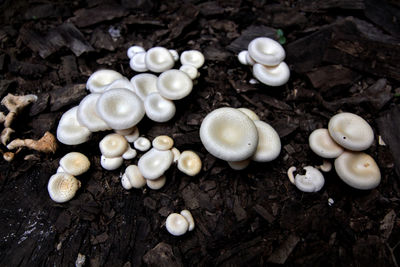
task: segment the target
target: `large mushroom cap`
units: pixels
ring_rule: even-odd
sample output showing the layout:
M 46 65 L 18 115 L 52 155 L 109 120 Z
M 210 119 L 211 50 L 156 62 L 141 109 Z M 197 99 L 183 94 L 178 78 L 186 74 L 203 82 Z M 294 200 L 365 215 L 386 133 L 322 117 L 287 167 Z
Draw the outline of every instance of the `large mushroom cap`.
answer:
M 70 152 L 60 159 L 60 165 L 64 171 L 65 172 L 74 176 L 77 176 L 82 174 L 88 170 L 90 166 L 90 162 L 88 158 L 83 154 L 79 152 Z
M 193 82 L 192 81 L 187 74 L 179 70 L 174 69 L 163 72 L 158 78 L 157 83 L 157 88 L 159 93 L 164 97 L 171 100 L 178 100 L 183 98 L 190 94 L 192 90 L 193 86 Z
M 258 143 L 258 134 L 257 129 L 253 121 L 246 115 L 237 109 L 225 107 L 214 110 L 205 117 L 200 128 L 200 137 L 203 144 L 210 153 L 216 157 L 228 161 L 239 161 L 244 160 L 252 156 L 256 151 Z
M 157 92 L 157 81 L 158 77 L 153 74 L 146 73 L 142 73 L 142 74 L 135 75 L 130 81 L 135 89 L 135 93 L 144 101 L 149 94 L 155 92 Z
M 76 191 L 80 188 L 81 184 L 79 180 L 78 180 L 73 176 L 69 174 L 61 172 L 59 172 L 53 175 L 52 175 L 48 183 L 48 191 L 51 198 L 54 202 L 60 203 L 67 202 L 75 196 Z
M 147 117 L 156 122 L 164 122 L 168 121 L 173 118 L 176 112 L 176 108 L 174 102 L 170 100 L 165 98 L 158 93 L 156 92 L 155 92 L 148 95 L 145 100 L 144 103 L 145 110 Z
M 335 115 L 330 120 L 328 126 L 329 133 L 334 141 L 345 148 L 354 151 L 361 151 L 366 149 L 370 147 L 373 142 L 374 138 L 374 134 L 372 129 L 370 125 L 364 119 L 357 115 L 352 113 L 343 112 Z
M 322 129 L 317 129 L 312 132 L 309 137 L 309 145 L 310 147 L 313 151 L 315 153 L 321 157 L 326 158 L 336 158 L 342 154 L 344 150 L 343 147 L 339 146 L 331 137 L 327 129 L 321 128 Z
M 96 106 L 96 110 L 99 115 L 111 128 L 116 129 L 126 129 L 132 127 L 138 123 L 139 123 L 145 114 L 143 103 L 139 97 L 133 92 L 127 89 L 115 89 L 104 92 L 98 100 Z
M 282 46 L 276 41 L 270 38 L 265 37 L 261 37 L 255 39 L 250 42 L 248 48 L 248 52 L 252 59 L 253 59 L 258 63 L 268 66 L 275 66 L 284 60 L 285 56 L 285 52 Z
M 290 72 L 289 68 L 285 62 L 281 62 L 276 66 L 265 66 L 257 63 L 253 65 L 253 73 L 254 77 L 262 83 L 271 86 L 280 86 L 284 84 L 288 81 L 290 76 Z
M 57 130 L 57 139 L 62 143 L 68 145 L 77 145 L 85 142 L 89 140 L 91 133 L 89 129 L 84 126 L 80 124 L 77 118 L 77 114 L 78 106 L 72 108 L 63 114 L 60 120 Z
M 119 73 L 113 70 L 109 70 L 105 69 L 103 70 L 99 70 L 93 73 L 89 78 L 87 82 L 86 86 L 89 91 L 93 93 L 101 93 L 113 82 L 118 79 L 123 79 L 124 77 Z
M 373 158 L 367 154 L 360 152 L 355 152 L 345 151 L 336 159 L 334 163 L 336 171 L 339 177 L 346 183 L 352 187 L 363 190 L 367 190 L 372 189 L 378 186 L 381 180 L 381 174 L 378 166 Z
M 97 93 L 92 93 L 83 98 L 80 103 L 78 107 L 77 114 L 77 118 L 80 124 L 86 127 L 92 132 L 102 131 L 110 129 L 106 122 L 98 115 L 96 109 L 96 105 L 97 101 L 101 95 Z
M 259 139 L 256 151 L 252 158 L 254 161 L 261 162 L 268 162 L 273 160 L 280 155 L 281 148 L 281 144 L 279 136 L 275 129 L 267 123 L 262 121 L 253 121 L 257 128 Z

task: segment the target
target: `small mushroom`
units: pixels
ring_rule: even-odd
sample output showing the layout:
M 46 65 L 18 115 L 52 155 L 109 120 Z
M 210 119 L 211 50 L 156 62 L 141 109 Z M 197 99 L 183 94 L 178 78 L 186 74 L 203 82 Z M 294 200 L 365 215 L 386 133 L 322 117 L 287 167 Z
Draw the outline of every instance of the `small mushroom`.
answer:
M 282 46 L 276 41 L 270 38 L 264 37 L 260 37 L 251 41 L 248 46 L 248 52 L 251 58 L 255 60 L 258 63 L 267 66 L 275 66 L 282 62 L 285 57 L 285 52 Z
M 149 150 L 151 146 L 151 144 L 149 140 L 147 138 L 143 137 L 139 137 L 134 143 L 134 147 L 138 150 L 143 152 Z
M 4 120 L 4 127 L 8 128 L 9 127 L 10 127 L 15 117 L 27 106 L 31 103 L 36 101 L 37 100 L 37 96 L 32 94 L 19 96 L 16 96 L 9 93 L 2 99 L 1 104 L 5 106 L 9 112 L 5 117 Z
M 180 171 L 190 176 L 194 176 L 198 174 L 200 172 L 202 165 L 201 159 L 200 158 L 195 152 L 191 151 L 183 151 L 180 156 L 178 160 L 178 164 L 177 166 Z
M 72 108 L 63 114 L 58 125 L 57 132 L 57 139 L 62 143 L 68 145 L 77 145 L 88 141 L 91 135 L 91 131 L 86 127 L 80 124 L 77 118 L 77 114 L 78 106 Z
M 118 169 L 123 163 L 123 158 L 122 156 L 118 157 L 106 157 L 103 155 L 101 155 L 101 159 L 100 162 L 102 167 L 107 170 L 111 170 L 110 171 Z
M 306 172 L 305 175 L 303 175 L 297 174 L 294 179 L 294 183 L 296 187 L 300 190 L 304 192 L 316 192 L 320 190 L 323 186 L 325 182 L 324 178 L 321 172 L 317 169 L 311 166 L 307 166 L 303 168 Z M 292 178 L 293 180 L 293 178 L 289 176 L 290 181 L 293 183 Z M 297 169 L 293 168 L 295 169 L 288 169 L 294 171 Z M 289 170 L 288 173 L 289 175 Z
M 78 152 L 70 152 L 60 159 L 60 166 L 64 171 L 66 173 L 70 174 L 74 176 L 78 176 L 84 173 L 88 170 L 90 166 L 90 162 L 88 158 L 83 154 Z
M 98 70 L 91 74 L 86 84 L 86 88 L 92 93 L 103 93 L 108 86 L 113 82 L 118 79 L 120 79 L 124 78 L 120 73 L 113 70 L 104 69 L 102 70 Z
M 154 190 L 158 190 L 162 188 L 165 185 L 166 181 L 166 177 L 167 176 L 163 175 L 162 176 L 158 178 L 153 180 L 147 179 L 146 178 L 146 183 L 149 188 Z
M 173 147 L 172 149 L 171 147 L 171 151 L 173 154 L 173 162 L 176 163 L 177 163 L 181 154 L 179 150 L 175 147 Z
M 259 116 L 253 111 L 247 108 L 238 108 L 238 110 L 242 112 L 248 116 L 251 120 L 255 121 L 260 120 Z
M 184 72 L 185 73 L 193 80 L 199 77 L 200 73 L 199 75 L 198 69 L 191 65 L 182 65 L 179 69 L 179 70 Z
M 169 51 L 166 48 L 162 47 L 153 47 L 146 52 L 145 59 L 146 67 L 151 71 L 153 72 L 160 73 L 170 69 L 174 66 L 175 61 L 173 57 Z
M 351 113 L 344 112 L 335 115 L 329 120 L 328 127 L 329 133 L 333 140 L 340 145 L 345 148 L 352 151 L 361 151 L 366 149 L 370 147 L 373 142 L 374 138 L 374 134 L 372 129 L 370 125 L 361 117 L 355 114 Z
M 57 149 L 57 144 L 56 139 L 53 134 L 49 133 L 51 132 L 46 132 L 39 140 L 27 139 L 21 140 L 23 139 L 15 139 L 6 146 L 10 150 L 17 148 L 24 147 L 35 150 L 39 152 L 48 153 L 55 153 Z
M 135 127 L 134 132 L 133 130 L 130 134 L 124 135 L 125 139 L 130 143 L 132 143 L 136 141 L 139 137 L 139 131 L 137 127 Z
M 122 155 L 123 159 L 128 160 L 135 158 L 137 154 L 137 151 L 131 147 L 129 145 L 128 148 Z
M 135 88 L 131 82 L 125 77 L 121 79 L 118 79 L 114 81 L 105 88 L 105 92 L 106 91 L 118 88 L 123 88 L 129 90 L 133 92 L 135 92 Z
M 144 102 L 144 106 L 147 117 L 156 122 L 166 122 L 173 118 L 176 112 L 176 108 L 174 102 L 170 100 L 165 98 L 155 91 L 154 93 L 149 94 L 146 98 Z
M 130 81 L 135 89 L 135 93 L 144 101 L 149 94 L 154 92 L 158 92 L 157 87 L 157 81 L 158 77 L 153 74 L 145 73 L 141 73 L 143 74 L 138 74 L 133 77 Z
M 192 231 L 194 229 L 195 225 L 195 223 L 192 215 L 190 211 L 185 209 L 180 212 L 181 215 L 185 217 L 185 218 L 188 222 L 189 224 L 188 231 Z
M 106 122 L 99 116 L 96 110 L 96 104 L 101 94 L 96 93 L 92 93 L 83 98 L 80 103 L 77 110 L 77 118 L 79 123 L 87 128 L 92 132 L 102 131 L 111 129 Z
M 159 94 L 166 98 L 170 100 L 178 100 L 183 98 L 190 94 L 192 90 L 193 86 L 193 82 L 192 81 L 187 74 L 179 70 L 174 69 L 163 72 L 158 78 L 157 83 L 157 87 Z
M 127 150 L 129 146 L 129 145 L 126 139 L 122 136 L 118 134 L 114 133 L 115 134 L 109 134 L 107 135 L 100 141 L 99 146 L 101 152 L 104 156 L 109 158 L 118 157 L 122 156 Z
M 135 45 L 130 47 L 129 48 L 127 51 L 127 55 L 130 59 L 131 58 L 136 54 L 141 52 L 145 52 L 145 49 L 144 48 L 140 46 Z
M 71 175 L 66 173 L 59 172 L 51 176 L 47 188 L 51 199 L 56 202 L 59 203 L 67 202 L 75 196 L 76 192 L 81 186 L 81 182 Z
M 132 188 L 136 188 L 136 189 L 144 187 L 146 185 L 146 181 L 140 172 L 139 168 L 135 165 L 129 165 L 126 169 L 124 174 L 121 180 L 121 182 L 124 188 L 128 190 Z
M 169 233 L 175 236 L 180 236 L 184 234 L 188 231 L 189 225 L 188 221 L 186 219 L 183 215 L 176 213 L 172 213 L 167 217 L 166 222 L 166 228 Z
M 252 160 L 259 162 L 268 162 L 273 160 L 279 156 L 281 149 L 281 144 L 279 136 L 275 129 L 267 123 L 262 121 L 254 121 L 258 132 L 259 139 L 256 151 L 255 152 L 252 157 Z
M 152 148 L 142 156 L 140 158 L 138 162 L 138 167 L 144 178 L 154 180 L 162 176 L 166 170 L 168 170 L 171 165 L 173 160 L 173 156 L 172 152 L 168 150 L 162 151 Z
M 290 72 L 289 68 L 285 62 L 282 62 L 275 66 L 268 66 L 262 65 L 257 63 L 253 65 L 253 73 L 254 77 L 262 83 L 271 86 L 280 86 L 284 84 L 288 81 L 290 76 Z
M 248 63 L 246 59 L 246 54 L 247 56 L 248 52 L 247 50 L 244 50 L 240 52 L 237 57 L 238 57 L 239 62 L 244 65 L 248 65 Z
M 242 170 L 246 168 L 247 168 L 251 161 L 250 159 L 244 159 L 246 160 L 238 161 L 228 161 L 228 165 L 234 170 Z
M 310 147 L 313 151 L 315 153 L 321 157 L 326 158 L 336 158 L 342 154 L 344 150 L 343 147 L 339 146 L 331 137 L 327 129 L 321 128 L 322 129 L 317 129 L 312 132 L 309 137 L 309 145 Z
M 204 56 L 200 51 L 194 50 L 187 50 L 189 51 L 184 51 L 181 55 L 180 60 L 182 65 L 191 65 L 198 69 L 199 68 L 204 64 L 205 58 L 204 60 Z
M 137 72 L 143 72 L 148 71 L 145 60 L 146 54 L 146 52 L 139 52 L 135 54 L 130 59 L 129 65 L 131 69 Z
M 157 136 L 157 137 L 153 139 L 152 144 L 153 147 L 159 150 L 169 150 L 173 147 L 174 143 L 174 140 L 170 137 L 166 135 L 160 135 L 162 136 Z
M 169 49 L 169 51 L 172 56 L 174 60 L 174 61 L 178 61 L 179 59 L 179 55 L 177 51 L 173 49 Z
M 358 152 L 345 151 L 336 159 L 334 163 L 335 169 L 338 175 L 345 183 L 354 188 L 363 190 L 367 190 L 372 189 L 378 186 L 381 180 L 381 174 L 378 166 L 373 158 L 366 153 Z

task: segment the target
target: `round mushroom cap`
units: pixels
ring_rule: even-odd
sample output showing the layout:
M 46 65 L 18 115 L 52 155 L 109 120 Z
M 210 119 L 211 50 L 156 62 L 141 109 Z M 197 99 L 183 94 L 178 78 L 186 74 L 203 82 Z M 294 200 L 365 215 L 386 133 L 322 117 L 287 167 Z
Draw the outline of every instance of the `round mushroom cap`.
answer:
M 77 114 L 78 106 L 72 108 L 63 114 L 60 120 L 57 130 L 57 139 L 62 143 L 68 145 L 76 145 L 81 144 L 89 140 L 91 133 L 89 129 L 84 126 L 80 124 L 77 118 Z
M 198 69 L 199 68 L 203 65 L 205 60 L 204 56 L 200 51 L 194 50 L 187 50 L 189 51 L 184 51 L 181 55 L 180 60 L 182 65 L 191 65 Z
M 128 177 L 127 179 L 126 173 L 124 173 L 121 178 L 121 185 L 122 185 L 124 189 L 129 190 L 132 188 L 131 182 L 130 184 Z
M 284 84 L 288 81 L 290 76 L 290 72 L 289 68 L 285 62 L 281 62 L 276 66 L 265 66 L 257 63 L 253 65 L 253 73 L 254 77 L 262 83 L 271 86 L 280 86 Z
M 94 72 L 89 78 L 87 82 L 86 87 L 90 92 L 95 93 L 103 93 L 104 91 L 107 87 L 109 85 L 113 82 L 118 79 L 123 79 L 124 77 L 119 73 L 113 70 L 102 69 L 104 70 L 99 70 Z
M 285 52 L 282 46 L 276 41 L 270 38 L 264 37 L 260 37 L 251 41 L 248 46 L 248 53 L 257 63 L 268 66 L 276 66 L 284 60 L 285 56 Z
M 247 56 L 248 52 L 247 50 L 244 50 L 240 52 L 237 57 L 238 57 L 239 62 L 244 65 L 248 65 L 248 63 L 246 59 L 246 54 Z
M 53 201 L 60 203 L 67 202 L 75 196 L 76 192 L 81 186 L 81 182 L 71 175 L 63 172 L 58 172 L 50 177 L 47 188 L 50 196 Z
M 129 146 L 128 145 L 128 149 L 122 154 L 123 159 L 128 160 L 135 158 L 137 154 L 137 151 Z
M 170 100 L 165 98 L 158 93 L 156 92 L 155 92 L 148 95 L 145 100 L 144 103 L 145 110 L 147 117 L 156 122 L 164 122 L 168 121 L 173 118 L 176 112 L 176 108 L 174 102 Z
M 143 152 L 144 151 L 148 151 L 146 150 L 150 149 L 151 145 L 150 141 L 147 138 L 143 137 L 139 137 L 134 143 L 134 147 L 138 150 Z
M 246 160 L 238 161 L 229 161 L 227 162 L 230 167 L 234 170 L 242 170 L 246 168 L 247 168 L 250 163 L 251 160 L 249 159 L 244 159 Z
M 343 112 L 335 115 L 329 120 L 328 127 L 329 133 L 333 140 L 337 143 L 343 147 L 352 151 L 361 151 L 366 149 L 370 147 L 374 139 L 374 135 L 373 131 L 371 127 L 364 119 L 357 115 L 352 113 Z
M 145 49 L 144 48 L 140 46 L 135 45 L 130 47 L 129 48 L 127 51 L 127 55 L 130 59 L 131 58 L 137 53 L 141 52 L 145 52 Z
M 183 151 L 180 156 L 178 160 L 178 164 L 177 166 L 180 171 L 190 176 L 194 176 L 198 174 L 200 172 L 202 165 L 201 159 L 200 158 L 195 152 L 191 151 Z
M 169 51 L 174 60 L 174 61 L 178 61 L 179 59 L 179 55 L 177 51 L 173 49 L 169 49 Z
M 185 218 L 185 217 L 180 214 L 176 213 L 173 213 L 169 215 L 166 220 L 166 228 L 169 233 L 175 236 L 180 236 L 184 234 L 188 231 L 189 225 L 188 221 Z
M 146 185 L 146 181 L 140 172 L 140 171 L 137 165 L 130 165 L 126 168 L 125 173 L 126 177 L 127 177 L 129 182 L 133 188 L 141 188 L 145 186 Z
M 173 147 L 172 149 L 171 147 L 171 151 L 173 154 L 173 162 L 176 163 L 177 163 L 181 154 L 179 150 L 175 147 Z
M 168 170 L 172 163 L 173 159 L 173 155 L 170 150 L 162 151 L 153 148 L 147 152 L 142 156 L 140 158 L 138 162 L 138 167 L 144 178 L 152 180 L 156 179 L 162 176 L 166 170 Z
M 60 159 L 60 165 L 65 172 L 74 176 L 76 176 L 80 175 L 84 173 L 88 170 L 90 166 L 90 162 L 88 158 L 83 154 L 78 152 L 70 152 Z
M 311 166 L 307 166 L 302 169 L 306 170 L 306 171 L 305 175 L 296 174 L 295 179 L 295 184 L 298 189 L 304 192 L 316 192 L 320 190 L 323 186 L 325 182 L 324 178 L 321 172 L 317 169 Z
M 111 171 L 116 169 L 120 167 L 123 163 L 123 157 L 114 157 L 110 158 L 106 157 L 103 155 L 101 155 L 101 162 L 100 160 L 101 165 L 104 169 L 109 170 Z
M 154 190 L 158 190 L 162 188 L 165 185 L 166 181 L 166 177 L 167 176 L 163 175 L 162 176 L 156 179 L 152 180 L 146 179 L 146 183 L 149 188 Z
M 157 83 L 157 87 L 159 94 L 168 99 L 173 100 L 178 100 L 183 98 L 190 94 L 192 90 L 193 86 L 193 82 L 192 81 L 187 74 L 179 70 L 174 69 L 163 72 L 158 78 Z
M 99 146 L 101 152 L 104 156 L 109 158 L 118 157 L 122 156 L 127 150 L 129 146 L 127 140 L 122 136 L 118 134 L 114 133 L 113 134 L 109 134 L 107 135 L 100 141 Z
M 249 117 L 239 110 L 232 108 L 225 107 L 214 110 L 205 117 L 200 128 L 200 138 L 207 151 L 217 158 L 228 161 L 240 161 L 251 157 L 255 152 L 257 148 L 259 138 L 257 129 L 253 121 Z
M 189 78 L 193 80 L 199 77 L 199 74 L 198 69 L 191 65 L 183 65 L 178 69 L 181 71 L 185 73 L 189 76 Z
M 312 132 L 309 137 L 309 145 L 310 147 L 313 151 L 315 153 L 321 157 L 326 158 L 336 158 L 342 154 L 344 150 L 343 147 L 339 146 L 331 137 L 327 129 L 321 128 L 322 129 L 317 129 Z
M 175 62 L 175 61 L 169 50 L 163 47 L 153 47 L 147 51 L 145 58 L 145 62 L 148 69 L 153 72 L 160 73 L 170 69 L 174 66 Z
M 181 215 L 185 217 L 185 218 L 188 222 L 189 224 L 188 231 L 192 231 L 194 229 L 195 225 L 195 223 L 192 215 L 190 211 L 185 209 L 180 212 Z
M 144 117 L 145 113 L 143 103 L 139 97 L 133 92 L 129 90 L 125 89 L 114 89 L 105 92 L 100 96 L 97 102 L 96 107 L 97 112 L 102 119 L 113 129 L 124 129 L 132 127 L 136 125 Z
M 158 136 L 154 139 L 153 139 L 152 143 L 153 147 L 159 150 L 169 150 L 173 147 L 174 143 L 174 140 L 170 137 L 166 135 L 161 135 L 159 136 Z
M 147 53 L 145 52 L 139 52 L 135 54 L 134 54 L 132 58 L 130 58 L 130 60 L 129 64 L 131 69 L 137 72 L 143 72 L 148 71 L 148 69 L 146 65 L 145 58 Z
M 157 81 L 158 77 L 153 74 L 145 73 L 141 73 L 143 74 L 134 75 L 136 76 L 132 77 L 131 82 L 133 85 L 135 89 L 135 93 L 144 101 L 149 94 L 154 92 L 158 92 L 157 87 Z
M 255 121 L 260 120 L 259 116 L 253 111 L 247 108 L 238 108 L 238 110 L 242 112 L 248 116 L 251 120 Z
M 77 114 L 77 118 L 80 124 L 88 128 L 92 132 L 102 131 L 110 129 L 106 122 L 97 114 L 96 108 L 96 104 L 101 94 L 91 93 L 82 99 L 78 107 Z
M 336 171 L 339 177 L 346 183 L 350 186 L 357 189 L 366 190 L 372 189 L 378 186 L 381 180 L 381 174 L 378 166 L 373 158 L 367 154 L 361 152 L 357 152 L 345 151 L 336 159 L 334 163 Z
M 279 136 L 275 129 L 267 123 L 262 121 L 254 121 L 258 132 L 259 139 L 256 152 L 252 157 L 252 160 L 259 162 L 268 162 L 273 160 L 279 156 L 281 149 L 281 144 Z
M 131 82 L 126 78 L 124 77 L 125 78 L 114 80 L 111 84 L 106 87 L 104 91 L 106 91 L 118 88 L 122 88 L 127 89 L 133 92 L 135 92 L 135 88 Z

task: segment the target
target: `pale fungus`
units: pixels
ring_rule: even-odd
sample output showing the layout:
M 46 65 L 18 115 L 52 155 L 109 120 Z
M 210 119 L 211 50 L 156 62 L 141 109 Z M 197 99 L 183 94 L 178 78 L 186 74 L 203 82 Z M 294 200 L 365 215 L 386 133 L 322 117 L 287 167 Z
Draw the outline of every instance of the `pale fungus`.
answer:
M 136 188 L 136 189 L 144 187 L 146 185 L 146 181 L 140 172 L 139 168 L 135 165 L 129 165 L 126 169 L 124 174 L 121 180 L 121 182 L 124 188 L 128 190 L 132 188 Z
M 135 158 L 137 154 L 137 151 L 131 147 L 129 145 L 128 148 L 122 155 L 123 159 L 128 160 Z
M 116 80 L 125 78 L 120 74 L 120 73 L 113 70 L 103 69 L 104 70 L 99 70 L 92 73 L 88 80 L 86 84 L 86 88 L 92 93 L 103 93 L 108 86 L 113 82 Z
M 74 176 L 78 176 L 84 173 L 88 170 L 90 166 L 90 162 L 88 158 L 83 154 L 78 152 L 70 152 L 62 157 L 59 162 L 60 166 L 64 171 L 65 172 Z
M 78 106 L 72 108 L 63 114 L 58 125 L 57 132 L 57 139 L 62 143 L 68 145 L 77 145 L 88 141 L 91 135 L 91 131 L 86 127 L 80 124 L 77 118 L 77 114 Z
M 131 69 L 137 72 L 143 72 L 148 71 L 145 60 L 146 54 L 146 52 L 137 52 L 139 53 L 135 53 L 130 60 L 129 64 Z
M 170 69 L 174 66 L 175 61 L 173 56 L 166 48 L 162 47 L 153 47 L 146 52 L 145 58 L 145 62 L 146 66 L 149 70 L 153 72 L 160 73 Z
M 147 138 L 143 137 L 139 137 L 138 139 L 134 141 L 134 147 L 138 150 L 143 152 L 149 150 L 151 146 L 151 144 L 149 140 Z
M 320 191 L 323 186 L 325 182 L 324 178 L 321 172 L 317 169 L 311 166 L 307 166 L 303 168 L 306 172 L 304 175 L 297 174 L 294 179 L 294 183 L 296 187 L 300 190 L 304 192 L 315 192 Z M 289 179 L 292 181 L 291 177 Z
M 0 139 L 2 144 L 6 146 L 6 145 L 10 139 L 11 135 L 16 131 L 11 128 L 7 127 L 2 130 Z
M 247 115 L 250 119 L 254 121 L 259 120 L 260 120 L 259 116 L 253 111 L 247 108 L 239 108 L 237 109 Z
M 188 231 L 189 225 L 188 221 L 186 219 L 183 215 L 176 213 L 172 213 L 167 217 L 166 222 L 166 228 L 169 233 L 175 236 L 180 236 L 184 234 Z
M 145 49 L 143 47 L 136 45 L 129 47 L 128 51 L 127 49 L 127 54 L 128 58 L 132 58 L 135 54 L 142 52 L 145 52 Z
M 138 167 L 144 178 L 154 180 L 162 176 L 166 170 L 168 170 L 172 163 L 173 159 L 173 155 L 170 150 L 162 151 L 153 148 L 141 156 L 138 162 Z
M 189 224 L 188 231 L 192 231 L 194 229 L 195 225 L 195 223 L 192 215 L 190 211 L 188 210 L 182 210 L 180 213 L 181 215 L 185 217 L 185 218 L 188 222 Z
M 193 86 L 193 82 L 185 72 L 176 69 L 172 69 L 164 72 L 158 77 L 157 84 L 157 88 L 160 95 L 170 100 L 178 100 L 183 98 L 190 94 L 192 90 Z
M 288 65 L 284 62 L 282 62 L 275 66 L 267 66 L 256 63 L 253 67 L 253 73 L 254 77 L 262 83 L 271 86 L 280 86 L 286 83 L 289 79 L 290 75 L 290 71 Z
M 150 189 L 157 190 L 161 189 L 165 184 L 166 182 L 166 177 L 167 176 L 163 175 L 162 176 L 158 178 L 153 180 L 147 179 L 146 180 L 146 184 Z
M 107 135 L 100 141 L 99 146 L 102 155 L 109 158 L 118 157 L 122 156 L 127 150 L 129 146 L 129 145 L 126 139 L 122 136 L 118 134 L 114 133 L 115 134 L 109 134 Z
M 201 159 L 200 158 L 195 152 L 191 151 L 183 151 L 180 156 L 178 160 L 178 164 L 177 166 L 180 171 L 190 176 L 194 176 L 198 174 L 200 172 L 202 165 Z
M 101 165 L 104 169 L 109 170 L 111 171 L 119 168 L 123 163 L 123 158 L 122 156 L 118 157 L 106 157 L 103 155 L 101 155 L 101 159 L 100 161 Z
M 181 154 L 179 150 L 175 147 L 173 147 L 172 149 L 171 147 L 171 151 L 173 154 L 173 162 L 176 163 L 177 163 Z
M 259 138 L 257 148 L 255 152 L 252 157 L 252 160 L 259 162 L 268 162 L 273 160 L 279 156 L 281 149 L 281 144 L 279 136 L 275 129 L 267 123 L 262 121 L 253 121 L 257 129 Z
M 144 106 L 147 117 L 152 120 L 156 122 L 164 122 L 168 121 L 173 118 L 176 112 L 176 108 L 174 102 L 170 100 L 165 98 L 155 91 L 154 93 L 149 94 L 146 98 L 144 102 Z
M 250 159 L 244 159 L 246 160 L 238 161 L 229 161 L 227 162 L 230 167 L 234 170 L 242 170 L 246 168 L 247 168 L 251 161 Z
M 9 112 L 8 113 L 4 118 L 4 127 L 10 127 L 15 117 L 27 106 L 31 103 L 35 102 L 37 100 L 37 96 L 32 94 L 19 96 L 16 96 L 9 93 L 2 99 L 1 104 L 5 106 Z
M 55 153 L 58 147 L 55 136 L 49 132 L 46 132 L 41 138 L 37 140 L 29 139 L 15 139 L 6 146 L 10 150 L 17 148 L 24 147 L 35 150 L 39 152 L 48 153 Z
M 179 69 L 179 70 L 184 72 L 185 73 L 193 80 L 199 77 L 200 73 L 199 75 L 198 69 L 191 65 L 182 65 Z
M 198 69 L 199 68 L 204 64 L 205 58 L 204 60 L 204 56 L 200 51 L 194 50 L 187 50 L 189 51 L 184 51 L 181 55 L 180 60 L 182 65 L 191 65 Z
M 270 38 L 264 37 L 260 37 L 251 41 L 248 46 L 248 52 L 251 58 L 258 63 L 267 66 L 276 66 L 284 60 L 285 56 L 285 52 L 282 46 L 276 41 Z
M 162 136 L 157 136 L 157 137 L 153 139 L 152 144 L 153 147 L 159 150 L 169 150 L 173 147 L 174 143 L 174 140 L 170 137 L 166 135 L 160 135 Z
M 96 104 L 101 94 L 96 93 L 92 93 L 83 98 L 80 103 L 77 110 L 77 118 L 79 123 L 87 128 L 92 132 L 102 131 L 111 129 L 106 122 L 99 116 L 96 110 Z
M 327 129 L 321 128 L 322 129 L 317 129 L 312 132 L 309 137 L 309 145 L 311 149 L 315 153 L 320 156 L 324 158 L 336 158 L 342 154 L 344 150 L 341 146 L 336 143 L 331 137 Z
M 106 91 L 118 88 L 122 88 L 127 89 L 133 92 L 135 92 L 135 88 L 131 82 L 126 78 L 125 77 L 121 79 L 118 79 L 114 81 L 109 85 L 105 88 L 105 92 Z
M 51 176 L 48 185 L 48 191 L 51 198 L 54 202 L 61 203 L 66 202 L 73 198 L 80 187 L 81 186 L 81 182 L 71 175 L 66 173 L 59 172 Z
M 141 73 L 143 74 L 138 74 L 133 77 L 130 81 L 135 89 L 135 93 L 144 101 L 149 94 L 154 92 L 158 92 L 157 87 L 157 81 L 158 77 L 153 74 L 145 73 Z

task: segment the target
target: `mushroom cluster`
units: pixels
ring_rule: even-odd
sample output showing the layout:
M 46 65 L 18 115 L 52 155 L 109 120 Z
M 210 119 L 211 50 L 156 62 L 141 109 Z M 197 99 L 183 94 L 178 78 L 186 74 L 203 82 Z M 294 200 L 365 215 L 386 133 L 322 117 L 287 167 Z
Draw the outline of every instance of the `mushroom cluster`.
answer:
M 171 213 L 167 218 L 165 223 L 167 231 L 171 234 L 175 236 L 180 236 L 184 234 L 188 231 L 192 231 L 194 229 L 195 225 L 193 217 L 189 210 L 184 209 L 179 213 Z
M 265 122 L 260 120 L 258 116 L 251 110 L 244 108 L 237 109 L 228 107 L 224 107 L 215 110 L 208 114 L 201 123 L 200 132 L 200 138 L 207 151 L 217 158 L 227 161 L 231 168 L 237 170 L 241 170 L 247 167 L 251 160 L 258 162 L 268 162 L 273 160 L 279 156 L 281 149 L 281 144 L 279 136 L 272 126 Z
M 253 66 L 253 76 L 262 83 L 271 86 L 280 86 L 286 83 L 290 76 L 290 71 L 288 65 L 283 61 L 285 58 L 285 52 L 282 46 L 276 41 L 270 38 L 264 37 L 260 37 L 251 41 L 248 46 L 248 50 L 241 51 L 238 55 L 238 59 L 241 64 Z

